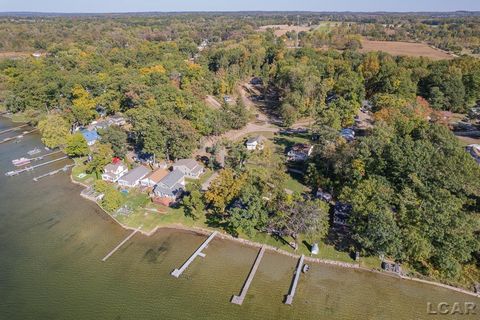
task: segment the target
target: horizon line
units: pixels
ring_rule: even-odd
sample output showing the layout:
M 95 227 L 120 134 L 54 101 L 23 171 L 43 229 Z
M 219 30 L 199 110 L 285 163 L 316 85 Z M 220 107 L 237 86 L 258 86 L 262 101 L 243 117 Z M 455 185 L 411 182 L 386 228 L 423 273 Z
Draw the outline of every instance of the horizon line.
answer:
M 457 9 L 459 10 L 437 11 L 391 11 L 387 10 L 369 11 L 326 11 L 304 10 L 188 10 L 166 11 L 114 11 L 82 12 L 49 11 L 0 11 L 0 15 L 17 14 L 39 14 L 37 15 L 46 14 L 44 15 L 53 14 L 72 15 L 79 14 L 83 15 L 92 14 L 144 14 L 167 13 L 331 13 L 358 13 L 362 14 L 371 13 L 392 13 L 390 14 L 399 13 L 441 13 L 480 13 L 480 10 L 469 10 Z

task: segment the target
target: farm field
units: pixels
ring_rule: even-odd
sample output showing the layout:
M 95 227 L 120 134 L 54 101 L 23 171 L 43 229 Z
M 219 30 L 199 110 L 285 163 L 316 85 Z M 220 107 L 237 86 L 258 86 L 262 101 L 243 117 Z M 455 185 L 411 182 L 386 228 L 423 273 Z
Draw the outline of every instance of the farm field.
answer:
M 447 53 L 437 49 L 435 49 L 423 43 L 400 42 L 398 41 L 375 41 L 366 39 L 362 39 L 362 46 L 363 48 L 359 50 L 360 52 L 383 51 L 393 55 L 404 56 L 409 56 L 418 57 L 420 56 L 427 57 L 433 60 L 453 59 L 453 56 Z
M 318 26 L 304 26 L 284 25 L 266 25 L 261 27 L 256 31 L 265 31 L 270 28 L 274 29 L 274 34 L 277 36 L 281 36 L 285 34 L 289 31 L 297 31 L 295 32 L 309 31 L 316 28 Z

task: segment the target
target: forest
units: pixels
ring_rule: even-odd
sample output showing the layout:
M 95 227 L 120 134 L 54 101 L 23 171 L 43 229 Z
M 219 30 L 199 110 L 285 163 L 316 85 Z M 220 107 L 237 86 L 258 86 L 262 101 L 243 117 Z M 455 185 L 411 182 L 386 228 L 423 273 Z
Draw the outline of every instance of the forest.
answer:
M 312 191 L 326 190 L 338 201 L 351 205 L 349 250 L 368 256 L 384 255 L 408 265 L 417 272 L 440 280 L 471 284 L 480 278 L 480 167 L 465 150 L 438 114 L 443 111 L 465 114 L 480 101 L 480 60 L 467 54 L 451 60 L 434 61 L 420 57 L 395 57 L 382 52 L 359 53 L 358 39 L 363 36 L 384 40 L 419 40 L 460 53 L 464 49 L 474 53 L 480 49 L 480 17 L 474 16 L 439 17 L 430 15 L 303 14 L 302 20 L 310 25 L 336 21 L 330 28 L 299 33 L 300 48 L 291 48 L 282 40 L 295 35 L 275 36 L 273 30 L 257 32 L 259 26 L 271 24 L 293 24 L 297 15 L 266 14 L 192 14 L 152 16 L 18 17 L 0 19 L 0 52 L 28 52 L 27 56 L 0 60 L 0 103 L 5 111 L 24 115 L 40 128 L 44 141 L 49 147 L 65 146 L 71 156 L 89 154 L 72 130 L 97 120 L 100 109 L 108 115 L 123 114 L 128 120 L 128 130 L 113 129 L 103 133 L 100 147 L 93 151 L 92 171 L 99 171 L 114 155 L 123 159 L 128 148 L 168 161 L 191 157 L 204 140 L 244 126 L 253 118 L 240 99 L 215 109 L 204 101 L 209 94 L 222 101 L 225 95 L 235 95 L 239 82 L 258 77 L 264 85 L 265 97 L 273 102 L 269 112 L 281 121 L 281 126 L 287 128 L 303 119 L 311 119 L 310 133 L 317 137 L 313 155 L 305 165 L 305 182 Z M 211 148 L 212 160 L 220 147 L 228 149 L 225 167 L 204 193 L 198 184 L 190 184 L 182 203 L 186 215 L 195 219 L 206 216 L 210 225 L 223 228 L 234 235 L 262 232 L 296 238 L 301 235 L 310 242 L 326 241 L 330 232 L 332 206 L 308 194 L 287 194 L 283 188 L 287 175 L 283 158 L 267 148 L 262 153 L 248 154 L 241 142 L 229 141 Z M 362 136 L 350 143 L 339 135 L 340 130 L 354 125 L 356 116 L 366 100 L 370 102 L 375 125 Z M 42 53 L 38 58 L 30 55 L 34 52 Z

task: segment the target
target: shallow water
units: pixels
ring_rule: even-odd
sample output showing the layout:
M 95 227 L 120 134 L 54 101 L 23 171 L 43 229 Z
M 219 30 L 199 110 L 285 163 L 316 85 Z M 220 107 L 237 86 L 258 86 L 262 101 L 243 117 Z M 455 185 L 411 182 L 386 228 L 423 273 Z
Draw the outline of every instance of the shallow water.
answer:
M 28 150 L 40 145 L 38 135 L 28 135 L 22 142 L 0 144 L 0 319 L 328 319 L 430 319 L 440 317 L 427 314 L 427 303 L 474 301 L 480 309 L 480 299 L 443 289 L 367 272 L 317 264 L 312 265 L 309 273 L 301 276 L 292 307 L 281 303 L 288 291 L 297 260 L 267 251 L 260 265 L 243 305 L 239 306 L 229 303 L 231 296 L 239 293 L 259 249 L 244 246 L 227 240 L 214 239 L 205 251 L 206 259 L 197 258 L 178 280 L 168 274 L 175 268 L 180 266 L 206 237 L 191 232 L 163 229 L 150 237 L 137 234 L 105 263 L 100 260 L 129 233 L 118 226 L 93 203 L 80 197 L 81 187 L 71 183 L 64 172 L 33 183 L 33 177 L 65 165 L 68 161 L 62 162 L 14 177 L 5 177 L 3 173 L 12 169 L 11 160 L 25 155 Z M 12 125 L 9 121 L 0 120 L 0 131 Z M 459 320 L 476 317 L 459 316 Z M 0 135 L 0 140 L 8 135 Z

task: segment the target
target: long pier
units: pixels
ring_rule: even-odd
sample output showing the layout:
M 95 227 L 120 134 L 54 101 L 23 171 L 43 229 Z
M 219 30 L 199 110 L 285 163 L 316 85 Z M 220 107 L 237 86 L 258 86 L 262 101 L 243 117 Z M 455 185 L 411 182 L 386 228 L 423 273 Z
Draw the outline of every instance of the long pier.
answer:
M 285 304 L 290 305 L 292 304 L 294 296 L 296 292 L 296 289 L 300 275 L 302 271 L 303 263 L 304 259 L 304 255 L 302 255 L 299 260 L 291 286 L 289 294 L 286 297 Z
M 0 131 L 0 134 L 6 133 L 12 131 L 16 130 L 23 127 L 28 126 L 28 124 L 25 124 L 15 127 L 7 129 Z
M 71 165 L 66 165 L 62 168 L 52 171 L 49 172 L 44 174 L 37 177 L 35 177 L 32 179 L 36 182 L 41 179 L 48 176 L 51 176 L 60 172 L 66 172 L 68 168 L 72 167 L 75 165 L 73 164 L 69 164 Z
M 35 129 L 28 131 L 27 131 L 24 133 L 20 135 L 14 136 L 15 137 L 4 138 L 4 139 L 0 141 L 0 144 L 8 142 L 13 140 L 22 138 L 25 135 L 29 134 L 38 130 L 36 127 Z
M 248 291 L 248 290 L 257 270 L 265 251 L 265 246 L 262 246 L 251 269 L 247 279 L 244 284 L 242 288 L 241 292 L 239 296 L 235 295 L 232 297 L 231 302 L 232 303 L 240 305 L 242 304 Z
M 10 176 L 17 175 L 24 172 L 33 170 L 36 168 L 53 163 L 58 161 L 63 160 L 68 158 L 68 156 L 65 156 L 55 159 L 42 163 L 35 165 L 26 167 L 22 169 L 11 171 L 8 172 L 4 175 Z
M 139 232 L 143 225 L 141 225 L 129 235 L 112 250 L 101 260 L 104 262 L 109 258 L 129 240 L 138 232 Z
M 184 272 L 197 256 L 205 257 L 205 254 L 201 251 L 206 248 L 211 240 L 216 236 L 217 232 L 218 231 L 214 231 L 203 243 L 189 258 L 179 269 L 174 269 L 171 273 L 171 275 L 177 278 Z
M 30 158 L 25 158 L 28 159 L 30 161 L 36 161 L 41 160 L 46 157 L 56 154 L 63 152 L 60 150 L 59 150 L 46 154 Z

